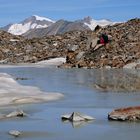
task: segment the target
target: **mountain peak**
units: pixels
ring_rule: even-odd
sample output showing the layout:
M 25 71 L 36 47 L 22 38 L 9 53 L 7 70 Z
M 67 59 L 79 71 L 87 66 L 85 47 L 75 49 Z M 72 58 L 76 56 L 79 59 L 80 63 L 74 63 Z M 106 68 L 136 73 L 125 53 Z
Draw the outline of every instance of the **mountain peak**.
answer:
M 101 20 L 97 20 L 93 19 L 89 16 L 86 17 L 80 20 L 72 21 L 68 21 L 63 19 L 59 20 L 56 22 L 48 18 L 39 16 L 37 15 L 33 15 L 18 23 L 10 25 L 3 27 L 3 30 L 7 31 L 12 34 L 17 35 L 25 35 L 30 34 L 33 30 L 33 32 L 39 29 L 39 33 L 41 28 L 43 31 L 41 32 L 45 32 L 46 30 L 46 34 L 53 34 L 62 33 L 73 30 L 94 30 L 97 25 L 102 26 L 111 25 L 114 23 L 110 21 L 105 19 Z M 44 28 L 47 28 L 45 31 Z
M 55 21 L 52 20 L 48 18 L 42 17 L 35 15 L 32 16 L 27 18 L 23 21 L 19 22 L 21 23 L 12 24 L 12 25 L 7 27 L 6 25 L 5 28 L 8 32 L 13 34 L 16 35 L 21 35 L 32 29 L 42 28 L 46 28 L 55 22 Z
M 43 22 L 42 23 L 48 22 L 52 23 L 56 22 L 48 18 L 39 16 L 37 15 L 33 15 L 27 18 L 23 21 L 19 22 L 22 24 L 25 24 L 29 22 L 36 23 L 38 22 L 39 23 Z
M 104 27 L 108 25 L 112 25 L 115 23 L 109 20 L 104 19 L 98 20 L 93 19 L 90 17 L 85 17 L 87 18 L 83 18 L 85 19 L 83 20 L 85 25 L 87 26 L 92 30 L 94 30 L 97 25 L 98 25 L 102 27 Z
M 48 18 L 39 16 L 38 15 L 34 15 L 31 17 L 35 17 L 36 20 L 41 21 L 45 21 L 54 22 L 52 23 L 56 22 Z
M 93 19 L 89 16 L 86 17 L 82 20 L 87 23 L 90 23 L 92 20 Z

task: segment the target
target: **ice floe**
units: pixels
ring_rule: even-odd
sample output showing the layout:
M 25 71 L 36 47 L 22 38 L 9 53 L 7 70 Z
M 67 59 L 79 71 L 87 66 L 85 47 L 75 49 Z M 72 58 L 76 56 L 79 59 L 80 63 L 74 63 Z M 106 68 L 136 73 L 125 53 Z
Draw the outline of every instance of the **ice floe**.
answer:
M 34 103 L 45 102 L 60 99 L 63 97 L 63 94 L 59 93 L 47 93 L 42 91 L 37 87 L 29 86 L 25 86 L 20 84 L 10 75 L 6 73 L 0 73 L 0 106 L 7 105 L 17 104 Z

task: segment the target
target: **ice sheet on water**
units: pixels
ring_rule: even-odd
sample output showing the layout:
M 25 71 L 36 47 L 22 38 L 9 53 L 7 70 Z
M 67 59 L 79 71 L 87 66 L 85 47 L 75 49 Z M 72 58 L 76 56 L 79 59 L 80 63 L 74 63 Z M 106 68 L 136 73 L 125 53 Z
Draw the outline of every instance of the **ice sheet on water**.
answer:
M 0 106 L 4 105 L 17 104 L 33 103 L 44 102 L 50 101 L 52 100 L 56 100 L 61 98 L 64 96 L 60 93 L 48 93 L 41 91 L 38 87 L 28 86 L 24 86 L 20 84 L 16 81 L 14 79 L 11 75 L 4 73 L 0 73 Z

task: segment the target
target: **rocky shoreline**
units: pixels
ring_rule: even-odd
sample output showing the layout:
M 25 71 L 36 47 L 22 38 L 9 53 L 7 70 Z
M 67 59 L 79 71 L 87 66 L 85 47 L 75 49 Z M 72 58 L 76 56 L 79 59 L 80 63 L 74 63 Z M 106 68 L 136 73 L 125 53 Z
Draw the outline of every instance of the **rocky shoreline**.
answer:
M 131 67 L 135 68 L 139 68 L 140 64 L 139 62 L 140 56 L 140 19 L 136 18 L 124 23 L 119 23 L 112 26 L 108 26 L 104 28 L 101 28 L 99 32 L 97 33 L 93 31 L 73 31 L 69 32 L 59 35 L 45 36 L 41 38 L 36 38 L 28 39 L 22 36 L 15 36 L 11 34 L 4 31 L 0 31 L 0 63 L 3 64 L 31 63 L 40 62 L 38 61 L 47 60 L 51 58 L 66 57 L 66 64 L 61 65 L 61 67 L 70 68 L 74 67 L 81 68 L 81 67 L 88 68 L 122 68 L 126 66 L 131 68 Z M 96 37 L 98 37 L 100 33 L 105 33 L 110 36 L 110 40 L 107 44 L 94 51 L 92 47 L 90 46 L 91 42 L 94 42 Z M 133 63 L 133 65 L 127 65 Z

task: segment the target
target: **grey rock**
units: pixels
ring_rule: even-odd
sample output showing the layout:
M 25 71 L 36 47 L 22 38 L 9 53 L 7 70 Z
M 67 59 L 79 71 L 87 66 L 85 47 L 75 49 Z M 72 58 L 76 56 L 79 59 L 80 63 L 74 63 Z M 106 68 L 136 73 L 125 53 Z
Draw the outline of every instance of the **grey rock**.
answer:
M 69 43 L 67 47 L 69 51 L 75 51 L 80 47 L 77 45 L 71 45 Z
M 46 50 L 50 47 L 48 46 L 46 46 L 42 49 L 45 50 Z
M 5 53 L 9 53 L 10 51 L 10 49 L 2 49 L 2 52 Z
M 76 112 L 71 113 L 73 114 L 68 114 L 64 115 L 61 117 L 63 121 L 64 120 L 68 120 L 72 122 L 83 121 L 90 121 L 96 119 L 92 117 L 87 115 Z
M 1 59 L 0 64 L 7 64 L 8 63 L 8 59 L 4 59 L 6 60 L 2 60 Z
M 79 60 L 84 56 L 85 52 L 83 50 L 81 53 L 80 51 L 76 57 L 77 62 Z
M 25 54 L 23 53 L 14 54 L 17 56 L 17 57 L 22 56 Z
M 30 61 L 31 60 L 30 56 L 26 55 L 25 57 L 24 55 L 24 62 Z
M 9 134 L 15 137 L 19 137 L 22 133 L 19 131 L 15 130 L 11 130 L 10 129 Z
M 90 48 L 95 48 L 97 44 L 97 42 L 99 39 L 97 36 L 95 39 L 94 37 L 91 41 Z

